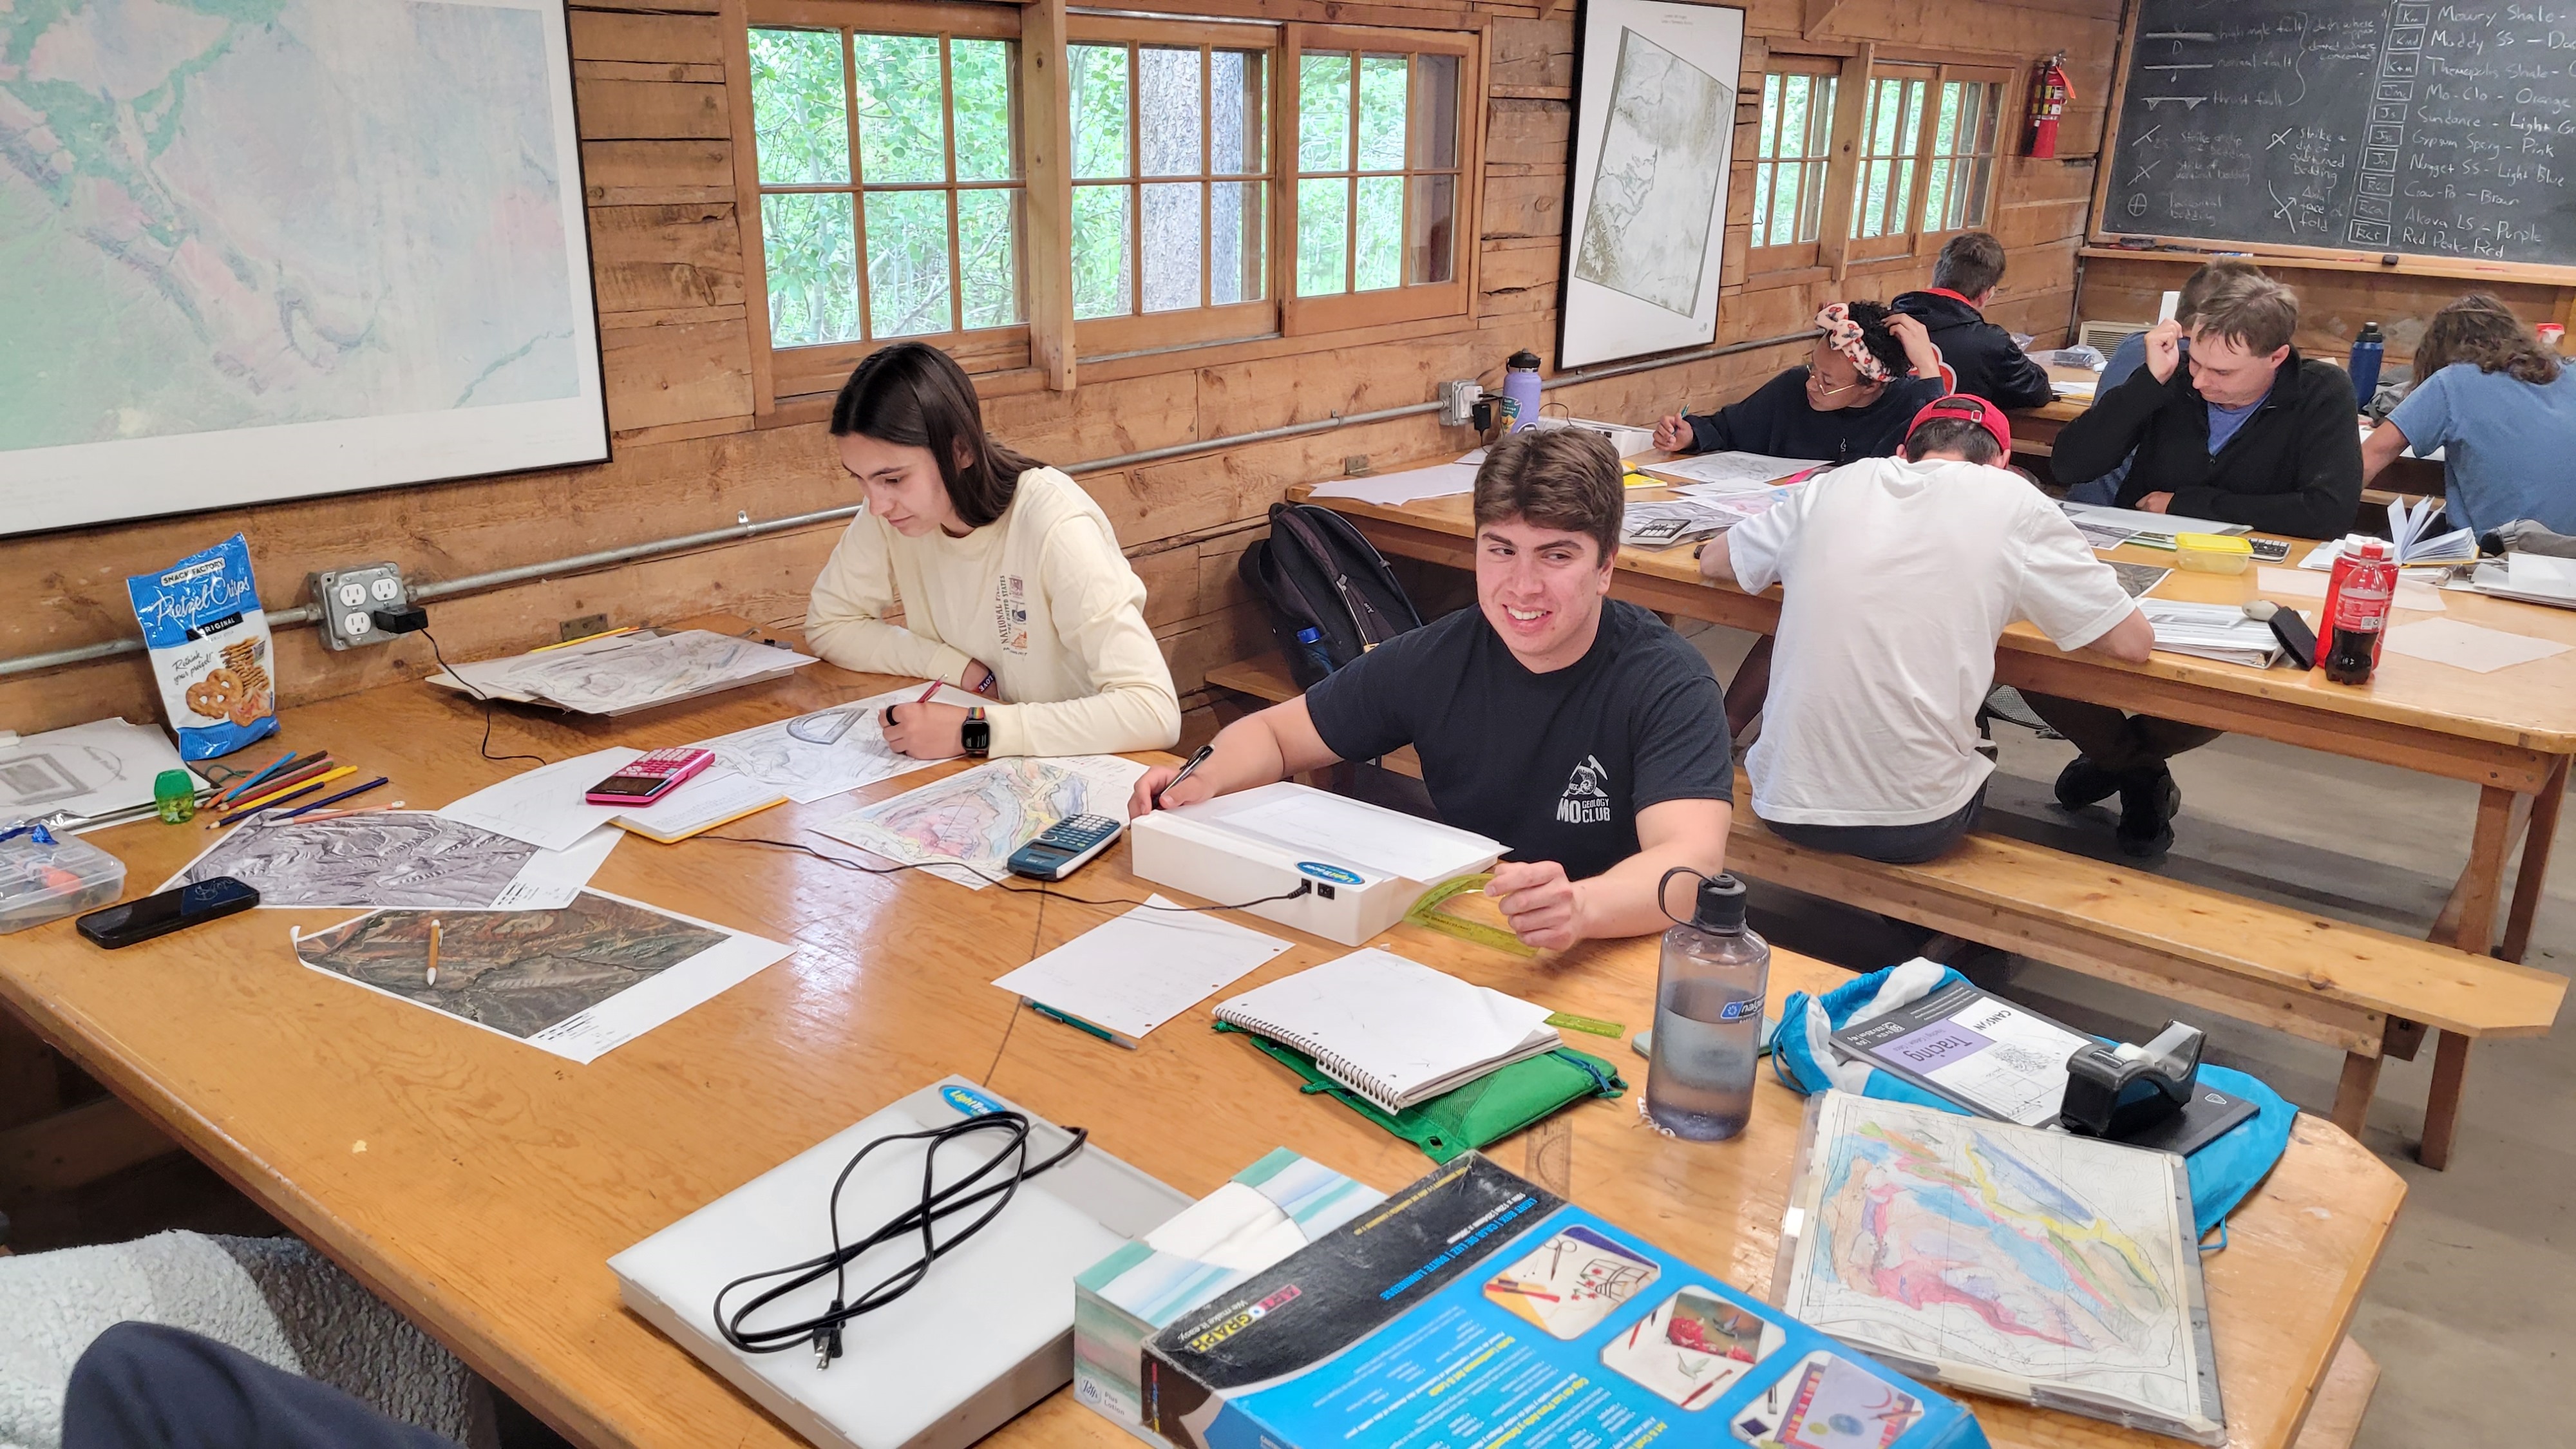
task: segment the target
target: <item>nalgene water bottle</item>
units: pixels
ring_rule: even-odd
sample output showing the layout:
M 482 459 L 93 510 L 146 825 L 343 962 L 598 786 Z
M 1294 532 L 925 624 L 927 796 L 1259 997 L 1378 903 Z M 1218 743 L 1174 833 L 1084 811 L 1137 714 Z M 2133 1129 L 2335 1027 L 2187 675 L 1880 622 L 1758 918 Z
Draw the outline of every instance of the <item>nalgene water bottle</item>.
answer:
M 1745 887 L 1731 875 L 1700 877 L 1692 918 L 1668 929 L 1663 938 L 1644 1112 L 1653 1123 L 1672 1135 L 1693 1140 L 1723 1140 L 1742 1131 L 1750 1115 L 1770 954 L 1766 941 L 1745 926 Z M 1664 877 L 1667 885 L 1675 874 L 1698 874 L 1679 867 Z

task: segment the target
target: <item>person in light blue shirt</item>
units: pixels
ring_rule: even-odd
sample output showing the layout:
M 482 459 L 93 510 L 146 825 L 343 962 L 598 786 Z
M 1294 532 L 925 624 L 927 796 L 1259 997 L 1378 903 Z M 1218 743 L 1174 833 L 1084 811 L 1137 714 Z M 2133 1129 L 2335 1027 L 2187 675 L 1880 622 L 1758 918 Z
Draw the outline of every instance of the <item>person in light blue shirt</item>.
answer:
M 2521 518 L 2533 520 L 2555 533 L 2576 533 L 2576 377 L 2503 302 L 2487 294 L 2470 294 L 2435 314 L 2413 356 L 2417 384 L 2363 443 L 2365 483 L 2409 447 L 2420 455 L 2443 451 L 2448 525 L 2483 535 Z
M 2182 345 L 2187 354 L 2189 329 L 2213 285 L 2236 273 L 2259 271 L 2251 262 L 2221 258 L 2201 265 L 2186 279 L 2178 298 L 2176 319 L 2183 327 Z M 2146 363 L 2146 330 L 2128 335 L 2116 345 L 2098 379 L 2095 392 L 2097 398 L 2117 387 Z M 2068 487 L 2065 497 L 2070 502 L 2113 505 L 2131 464 L 2126 460 L 2102 477 Z M 2211 409 L 2210 445 L 2213 452 L 2233 433 L 2250 409 L 2235 414 L 2232 420 L 2222 424 L 2218 408 Z

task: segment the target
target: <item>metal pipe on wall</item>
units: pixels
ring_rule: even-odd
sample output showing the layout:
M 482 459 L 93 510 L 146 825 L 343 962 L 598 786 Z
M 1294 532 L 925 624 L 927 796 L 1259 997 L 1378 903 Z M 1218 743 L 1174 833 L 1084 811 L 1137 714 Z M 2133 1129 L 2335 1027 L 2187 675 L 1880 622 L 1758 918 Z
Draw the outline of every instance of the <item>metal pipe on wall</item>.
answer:
M 756 522 L 743 511 L 731 527 L 703 531 L 421 585 L 410 590 L 411 601 L 422 603 L 536 581 L 854 517 L 865 509 L 862 503 Z M 1215 450 L 1278 440 L 1438 411 L 1434 401 L 1242 433 L 1070 464 L 1063 470 L 1070 474 L 1094 473 Z M 1796 332 L 1701 349 L 1681 354 L 1560 374 L 1542 381 L 1543 391 L 1697 362 L 1811 339 L 1811 328 Z M 125 638 L 0 660 L 0 678 L 143 651 L 141 638 Z M 271 629 L 313 624 L 321 616 L 309 605 L 266 611 Z

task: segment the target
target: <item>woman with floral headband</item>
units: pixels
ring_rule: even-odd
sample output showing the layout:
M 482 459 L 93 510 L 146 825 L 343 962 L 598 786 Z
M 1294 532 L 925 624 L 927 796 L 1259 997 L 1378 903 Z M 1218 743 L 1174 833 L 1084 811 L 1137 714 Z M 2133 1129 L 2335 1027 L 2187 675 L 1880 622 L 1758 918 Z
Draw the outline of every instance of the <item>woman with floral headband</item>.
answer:
M 1948 393 L 1951 385 L 1939 352 L 1918 320 L 1870 301 L 1830 303 L 1816 314 L 1817 336 L 1809 363 L 1782 373 L 1744 399 L 1706 415 L 1677 414 L 1661 418 L 1653 438 L 1657 447 L 1676 452 L 1739 451 L 1786 458 L 1827 460 L 1838 466 L 1862 458 L 1895 456 L 1904 440 L 1907 424 L 1922 407 Z

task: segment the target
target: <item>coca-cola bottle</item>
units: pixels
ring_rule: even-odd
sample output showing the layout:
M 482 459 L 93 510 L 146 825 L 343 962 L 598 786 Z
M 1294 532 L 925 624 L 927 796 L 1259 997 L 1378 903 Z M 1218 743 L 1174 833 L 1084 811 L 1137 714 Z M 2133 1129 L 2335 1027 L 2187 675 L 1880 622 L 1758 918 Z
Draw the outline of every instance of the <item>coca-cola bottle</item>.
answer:
M 2349 540 L 2336 560 L 2328 592 L 2325 616 L 2330 635 L 2323 665 L 2329 681 L 2356 686 L 2372 678 L 2392 604 L 2399 571 L 2387 543 L 2374 539 L 2355 543 Z

